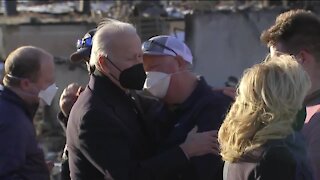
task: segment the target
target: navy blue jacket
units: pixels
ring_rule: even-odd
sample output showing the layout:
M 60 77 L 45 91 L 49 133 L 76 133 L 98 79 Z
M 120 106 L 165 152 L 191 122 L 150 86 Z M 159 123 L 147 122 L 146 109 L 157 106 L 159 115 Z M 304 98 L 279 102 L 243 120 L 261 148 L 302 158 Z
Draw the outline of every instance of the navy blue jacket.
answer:
M 42 150 L 39 147 L 36 138 L 35 130 L 32 121 L 35 108 L 28 108 L 24 101 L 8 88 L 4 88 L 0 96 L 0 167 L 0 179 L 3 180 L 23 179 L 38 180 L 49 180 L 49 173 L 44 158 Z
M 161 106 L 157 105 L 157 107 L 149 105 L 150 111 L 146 110 L 149 117 L 148 118 L 156 122 L 156 136 L 159 153 L 167 149 L 169 149 L 184 142 L 189 131 L 191 131 L 196 125 L 198 128 L 198 132 L 201 132 L 211 130 L 218 130 L 220 127 L 228 109 L 229 109 L 230 105 L 233 100 L 229 97 L 225 95 L 220 91 L 213 91 L 211 87 L 206 82 L 203 77 L 200 77 L 197 85 L 195 89 L 186 101 L 173 107 L 169 107 L 165 105 Z M 223 163 L 220 156 L 210 155 L 205 155 L 198 157 L 194 157 L 190 159 L 188 167 L 181 169 L 174 174 L 161 178 L 167 180 L 171 179 L 196 180 L 205 180 L 222 179 L 222 171 Z
M 239 161 L 231 163 L 227 161 L 224 168 L 224 180 L 273 180 L 314 180 L 313 175 L 308 161 L 307 156 L 305 141 L 303 137 L 300 132 L 296 132 L 286 137 L 288 138 L 273 140 L 268 140 L 264 145 L 249 152 L 243 155 Z

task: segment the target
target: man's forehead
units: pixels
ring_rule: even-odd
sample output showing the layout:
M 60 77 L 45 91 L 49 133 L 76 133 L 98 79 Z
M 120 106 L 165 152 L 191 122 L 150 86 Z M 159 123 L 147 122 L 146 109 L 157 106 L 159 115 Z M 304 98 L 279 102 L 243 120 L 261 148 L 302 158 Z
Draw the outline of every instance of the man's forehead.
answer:
M 108 53 L 110 53 L 112 55 L 122 57 L 129 57 L 134 56 L 138 54 L 142 54 L 141 47 L 141 43 L 137 38 L 136 40 L 130 39 L 118 39 L 120 40 L 116 40 L 109 46 Z
M 158 63 L 158 64 L 167 62 L 168 61 L 173 61 L 174 59 L 174 57 L 169 55 L 154 55 L 144 54 L 143 56 L 143 60 L 146 61 L 154 63 Z
M 45 56 L 41 62 L 41 67 L 40 72 L 41 74 L 39 79 L 40 79 L 46 82 L 53 83 L 55 79 L 55 72 L 54 74 L 55 67 L 54 60 L 52 56 Z
M 121 45 L 127 45 L 134 42 L 139 42 L 141 43 L 140 37 L 135 33 L 126 33 L 122 32 L 124 33 L 119 33 L 117 34 L 112 37 L 112 41 L 116 44 Z

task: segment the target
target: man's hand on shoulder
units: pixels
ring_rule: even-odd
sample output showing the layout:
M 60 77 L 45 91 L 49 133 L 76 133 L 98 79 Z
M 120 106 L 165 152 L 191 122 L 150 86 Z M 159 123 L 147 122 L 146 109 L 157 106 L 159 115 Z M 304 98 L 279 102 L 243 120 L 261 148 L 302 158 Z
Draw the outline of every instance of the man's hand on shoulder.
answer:
M 232 87 L 225 87 L 221 88 L 214 88 L 211 90 L 216 91 L 222 91 L 224 95 L 225 94 L 227 96 L 228 96 L 233 99 L 235 99 L 236 93 L 236 88 Z

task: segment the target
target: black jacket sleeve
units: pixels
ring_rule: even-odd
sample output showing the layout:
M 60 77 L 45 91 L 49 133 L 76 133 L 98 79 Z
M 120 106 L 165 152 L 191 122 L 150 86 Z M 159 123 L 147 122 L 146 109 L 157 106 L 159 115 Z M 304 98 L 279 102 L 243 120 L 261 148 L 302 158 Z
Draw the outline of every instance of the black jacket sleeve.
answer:
M 200 180 L 204 180 L 221 179 L 222 175 L 223 161 L 222 161 L 220 156 L 211 154 L 207 154 L 209 155 L 205 155 L 197 157 L 192 158 L 191 160 L 194 165 L 197 175 L 198 179 Z M 219 109 L 215 109 L 214 106 L 207 105 L 209 106 L 203 108 L 199 113 L 197 117 L 197 121 L 196 125 L 198 126 L 198 131 L 202 132 L 207 131 L 214 130 L 218 130 L 221 124 L 222 120 L 222 113 Z
M 105 111 L 90 110 L 83 118 L 83 124 L 80 125 L 79 137 L 80 149 L 85 156 L 98 170 L 106 175 L 110 174 L 114 180 L 130 180 L 128 179 L 147 180 L 154 179 L 158 174 L 165 173 L 173 170 L 178 166 L 182 166 L 188 162 L 182 150 L 178 147 L 167 151 L 167 152 L 156 157 L 151 158 L 145 161 L 139 161 L 131 157 L 131 144 L 132 142 L 126 128 L 117 117 Z
M 57 119 L 58 121 L 61 125 L 64 131 L 66 131 L 68 119 L 68 117 L 67 117 L 60 111 L 57 115 Z

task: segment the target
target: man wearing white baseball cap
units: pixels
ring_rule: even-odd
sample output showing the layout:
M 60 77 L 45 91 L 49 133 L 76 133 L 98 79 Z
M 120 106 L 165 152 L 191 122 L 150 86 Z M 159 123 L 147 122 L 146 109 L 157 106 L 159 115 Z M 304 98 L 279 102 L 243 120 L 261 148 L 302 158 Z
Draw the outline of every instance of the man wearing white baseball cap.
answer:
M 143 62 L 147 77 L 144 85 L 144 89 L 154 96 L 158 98 L 164 102 L 165 106 L 157 110 L 155 118 L 159 128 L 156 135 L 160 151 L 171 147 L 184 141 L 189 131 L 197 126 L 198 132 L 213 130 L 218 130 L 221 124 L 225 114 L 231 103 L 232 99 L 219 91 L 212 91 L 212 89 L 206 82 L 203 77 L 197 75 L 190 71 L 192 63 L 193 57 L 190 50 L 187 45 L 176 38 L 171 36 L 156 36 L 143 43 L 142 47 L 143 53 Z M 222 162 L 220 156 L 211 154 L 198 157 L 190 158 L 190 165 L 176 174 L 176 177 L 168 177 L 164 179 L 178 179 L 191 180 L 220 179 L 222 174 Z

